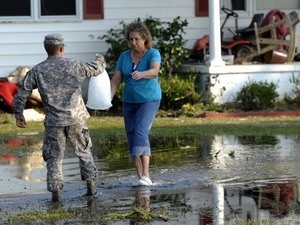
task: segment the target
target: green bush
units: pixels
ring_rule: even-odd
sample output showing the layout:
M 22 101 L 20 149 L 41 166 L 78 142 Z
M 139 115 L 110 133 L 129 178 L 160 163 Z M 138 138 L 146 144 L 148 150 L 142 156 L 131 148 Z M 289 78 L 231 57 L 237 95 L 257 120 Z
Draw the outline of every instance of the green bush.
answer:
M 200 95 L 196 92 L 195 85 L 196 75 L 186 76 L 182 78 L 172 72 L 174 69 L 179 68 L 183 61 L 189 57 L 189 51 L 184 46 L 186 41 L 183 37 L 184 32 L 184 28 L 188 25 L 187 20 L 181 20 L 179 16 L 170 22 L 165 22 L 155 18 L 149 17 L 142 21 L 146 24 L 150 31 L 153 37 L 153 47 L 158 49 L 160 51 L 162 58 L 161 68 L 159 76 L 159 80 L 162 87 L 163 97 L 161 105 L 161 109 L 171 109 L 175 110 L 180 109 L 186 103 L 194 104 L 200 101 Z M 108 62 L 107 69 L 108 73 L 112 75 L 114 69 L 118 58 L 121 52 L 129 48 L 124 36 L 124 29 L 127 24 L 123 21 L 119 22 L 120 28 L 116 29 L 110 29 L 107 34 L 100 38 L 104 39 L 110 46 L 106 53 L 106 61 Z M 114 109 L 119 110 L 121 105 L 121 99 L 122 85 L 117 92 L 113 101 Z M 141 21 L 141 19 L 139 17 L 136 21 Z
M 245 84 L 237 94 L 236 101 L 237 104 L 239 105 L 241 109 L 246 111 L 257 110 L 261 110 L 270 109 L 274 108 L 276 99 L 279 95 L 276 91 L 277 87 L 277 85 L 273 83 L 274 82 L 268 83 L 267 81 L 261 82 L 250 81 Z
M 204 117 L 206 113 L 207 112 L 211 111 L 218 112 L 224 112 L 225 109 L 220 105 L 216 103 L 205 104 L 202 102 L 193 104 L 187 103 L 182 106 L 182 115 L 190 117 Z
M 163 76 L 171 76 L 173 69 L 179 68 L 183 61 L 189 57 L 189 51 L 184 47 L 186 40 L 182 37 L 185 33 L 184 29 L 188 24 L 187 20 L 181 20 L 180 17 L 175 18 L 172 22 L 162 22 L 158 19 L 154 19 L 150 17 L 145 20 L 145 24 L 149 27 L 151 33 L 153 34 L 155 42 L 154 45 L 160 52 L 162 56 L 162 62 L 160 74 Z
M 294 87 L 291 93 L 285 95 L 284 99 L 288 104 L 296 106 L 300 106 L 300 74 L 297 75 L 299 76 L 292 75 L 291 79 L 290 77 L 290 81 L 294 86 Z
M 186 77 L 182 78 L 176 74 L 169 77 L 163 77 L 165 76 L 160 77 L 160 81 L 162 90 L 163 90 L 163 94 L 161 104 L 161 109 L 168 110 L 168 109 L 172 110 L 176 110 L 181 109 L 183 105 L 187 103 L 192 104 L 200 103 L 201 97 L 196 91 L 195 88 L 196 75 L 190 74 L 192 75 L 186 75 Z
M 120 54 L 127 49 L 128 49 L 128 45 L 126 40 L 124 38 L 124 30 L 126 25 L 123 20 L 118 24 L 122 27 L 118 29 L 110 29 L 107 33 L 107 34 L 102 36 L 101 39 L 105 39 L 105 42 L 111 46 L 108 49 L 105 54 L 105 58 L 107 63 L 106 69 L 108 73 L 108 74 L 112 75 L 113 72 L 115 68 L 117 60 Z

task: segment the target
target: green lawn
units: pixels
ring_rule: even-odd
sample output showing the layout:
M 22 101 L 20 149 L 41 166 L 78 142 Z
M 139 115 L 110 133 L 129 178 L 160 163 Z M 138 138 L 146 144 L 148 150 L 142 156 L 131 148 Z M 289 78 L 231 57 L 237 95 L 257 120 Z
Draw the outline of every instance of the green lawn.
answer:
M 157 117 L 152 127 L 151 135 L 158 136 L 172 136 L 199 135 L 222 134 L 235 134 L 254 135 L 277 134 L 300 134 L 300 117 L 294 116 L 289 117 L 255 117 L 233 118 L 197 118 L 183 117 L 173 118 L 163 117 L 165 118 Z M 91 132 L 99 132 L 106 136 L 111 134 L 116 135 L 124 135 L 124 127 L 123 118 L 118 116 L 117 117 L 101 116 L 93 116 L 87 121 Z M 31 132 L 42 132 L 44 128 L 42 122 L 28 122 L 27 128 L 23 129 L 18 128 L 15 126 L 13 117 L 9 114 L 0 114 L 0 136 L 5 135 L 18 133 L 19 134 Z

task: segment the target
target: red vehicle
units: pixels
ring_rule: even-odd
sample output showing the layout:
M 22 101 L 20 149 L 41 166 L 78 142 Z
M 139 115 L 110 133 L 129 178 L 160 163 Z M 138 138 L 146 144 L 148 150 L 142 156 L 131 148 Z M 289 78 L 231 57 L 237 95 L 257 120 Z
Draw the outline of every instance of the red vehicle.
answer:
M 284 12 L 277 10 L 271 10 L 264 18 L 264 14 L 255 14 L 249 26 L 242 29 L 238 29 L 237 22 L 238 14 L 230 9 L 222 7 L 221 9 L 226 15 L 225 19 L 221 27 L 221 39 L 222 55 L 234 55 L 235 59 L 235 63 L 239 63 L 255 61 L 261 62 L 272 63 L 288 62 L 292 61 L 295 51 L 295 26 L 299 21 L 298 14 L 294 12 L 290 13 L 288 17 Z M 204 55 L 209 53 L 209 35 L 205 35 L 195 42 L 190 58 L 202 61 L 204 60 Z M 231 17 L 235 18 L 235 32 L 228 29 L 233 35 L 232 40 L 225 41 L 223 37 L 224 32 L 223 30 L 227 21 Z

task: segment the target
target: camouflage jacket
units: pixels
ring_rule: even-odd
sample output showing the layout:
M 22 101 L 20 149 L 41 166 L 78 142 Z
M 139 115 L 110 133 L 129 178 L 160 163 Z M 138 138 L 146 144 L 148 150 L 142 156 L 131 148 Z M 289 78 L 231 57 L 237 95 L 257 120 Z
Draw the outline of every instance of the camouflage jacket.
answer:
M 14 113 L 16 119 L 24 119 L 23 111 L 25 107 L 27 99 L 31 94 L 33 89 L 37 88 L 41 96 L 45 114 L 44 126 L 68 126 L 83 122 L 89 117 L 89 115 L 82 97 L 81 84 L 86 77 L 96 76 L 103 72 L 106 66 L 105 62 L 96 61 L 87 63 L 74 59 L 55 56 L 49 56 L 46 60 L 33 67 L 26 75 L 23 80 L 19 83 L 19 87 L 18 91 L 14 97 L 13 104 Z

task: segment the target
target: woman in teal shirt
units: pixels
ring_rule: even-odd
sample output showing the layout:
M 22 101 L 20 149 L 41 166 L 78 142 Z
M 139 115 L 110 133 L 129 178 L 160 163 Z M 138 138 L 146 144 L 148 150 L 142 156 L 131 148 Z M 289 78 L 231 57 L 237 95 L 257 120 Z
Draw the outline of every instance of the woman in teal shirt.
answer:
M 122 95 L 123 107 L 123 112 L 128 145 L 129 151 L 138 175 L 138 185 L 144 185 L 148 186 L 153 184 L 150 177 L 149 167 L 151 152 L 149 137 L 149 133 L 156 115 L 159 108 L 160 102 L 162 96 L 161 89 L 158 79 L 158 75 L 160 68 L 161 56 L 158 50 L 151 47 L 152 43 L 152 37 L 147 27 L 142 22 L 133 22 L 126 27 L 125 32 L 125 37 L 128 42 L 130 49 L 122 52 L 118 60 L 114 74 L 111 81 L 112 98 L 123 80 L 125 84 Z

